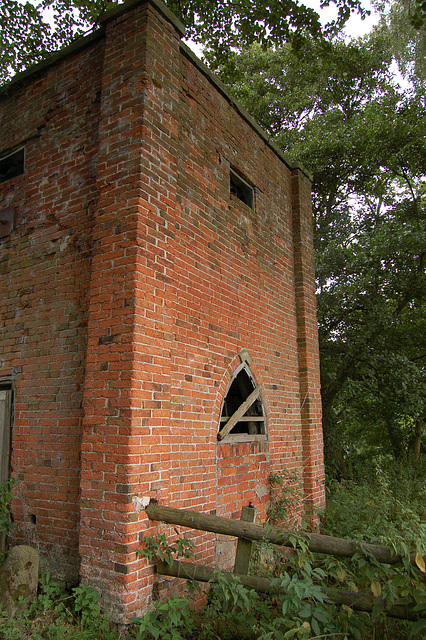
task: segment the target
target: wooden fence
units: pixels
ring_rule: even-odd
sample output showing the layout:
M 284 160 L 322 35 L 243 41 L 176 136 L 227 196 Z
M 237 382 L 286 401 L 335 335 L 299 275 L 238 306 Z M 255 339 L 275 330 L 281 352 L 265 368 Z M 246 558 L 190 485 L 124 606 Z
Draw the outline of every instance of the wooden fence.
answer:
M 185 510 L 177 509 L 150 503 L 146 508 L 146 513 L 151 520 L 180 525 L 188 528 L 237 537 L 238 540 L 233 574 L 224 572 L 224 576 L 230 580 L 237 575 L 241 583 L 260 592 L 271 592 L 270 581 L 265 578 L 247 575 L 250 561 L 252 541 L 265 541 L 280 546 L 295 548 L 300 540 L 304 541 L 310 551 L 342 557 L 351 557 L 355 554 L 362 552 L 379 562 L 389 564 L 395 564 L 402 561 L 402 557 L 389 547 L 364 543 L 313 533 L 301 533 L 277 527 L 253 523 L 255 511 L 253 507 L 243 507 L 241 521 Z M 157 572 L 162 575 L 205 582 L 217 580 L 215 570 L 205 566 L 182 561 L 174 561 L 172 565 L 161 562 L 157 562 Z M 378 601 L 376 597 L 361 593 L 343 591 L 322 587 L 323 592 L 334 602 L 339 605 L 346 605 L 355 610 L 370 612 Z M 417 620 L 422 616 L 413 610 L 416 602 L 405 600 L 384 609 L 387 616 L 410 620 Z M 414 556 L 410 561 L 415 562 Z

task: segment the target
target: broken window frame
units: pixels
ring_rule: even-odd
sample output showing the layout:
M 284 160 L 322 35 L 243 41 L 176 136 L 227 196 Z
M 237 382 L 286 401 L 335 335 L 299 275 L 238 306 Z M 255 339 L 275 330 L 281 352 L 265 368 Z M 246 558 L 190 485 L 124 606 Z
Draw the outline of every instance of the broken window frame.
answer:
M 217 438 L 219 442 L 227 441 L 240 442 L 244 441 L 263 440 L 267 440 L 267 418 L 264 404 L 262 396 L 262 386 L 257 384 L 251 371 L 246 363 L 242 363 L 235 371 L 233 376 L 227 388 L 225 396 L 222 405 Z M 231 388 L 237 379 L 243 371 L 246 375 L 252 387 L 252 391 L 247 395 L 247 391 L 241 390 L 242 400 L 238 407 L 232 413 L 232 415 L 228 415 L 227 402 Z M 235 433 L 231 432 L 237 424 L 241 430 L 246 425 L 247 431 Z M 258 428 L 258 433 L 250 433 L 250 428 Z

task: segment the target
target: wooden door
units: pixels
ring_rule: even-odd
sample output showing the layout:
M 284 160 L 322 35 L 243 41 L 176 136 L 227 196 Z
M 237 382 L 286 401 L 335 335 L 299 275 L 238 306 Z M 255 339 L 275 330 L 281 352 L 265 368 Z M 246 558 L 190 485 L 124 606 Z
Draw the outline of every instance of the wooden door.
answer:
M 9 480 L 10 474 L 11 431 L 12 397 L 12 390 L 7 388 L 0 388 L 0 484 Z M 0 532 L 0 553 L 4 553 L 6 546 L 6 535 Z

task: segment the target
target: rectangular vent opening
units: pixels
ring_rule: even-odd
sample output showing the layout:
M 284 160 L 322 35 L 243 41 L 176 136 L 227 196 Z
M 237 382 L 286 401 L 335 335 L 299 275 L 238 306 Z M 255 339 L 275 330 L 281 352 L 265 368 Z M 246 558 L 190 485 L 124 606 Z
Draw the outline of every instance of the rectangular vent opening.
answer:
M 254 193 L 253 188 L 238 175 L 234 171 L 230 170 L 230 193 L 235 196 L 241 201 L 249 207 L 253 209 L 254 199 Z
M 24 157 L 25 159 L 24 147 L 0 159 L 0 183 L 2 183 L 24 173 Z

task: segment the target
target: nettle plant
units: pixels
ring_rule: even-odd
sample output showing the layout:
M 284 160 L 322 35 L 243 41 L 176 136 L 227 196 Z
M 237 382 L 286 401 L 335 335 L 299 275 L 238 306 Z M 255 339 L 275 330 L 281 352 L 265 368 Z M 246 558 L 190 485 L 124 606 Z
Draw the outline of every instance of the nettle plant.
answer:
M 0 611 L 0 640 L 21 640 L 25 639 L 38 640 L 120 640 L 121 634 L 113 628 L 101 609 L 101 597 L 92 587 L 82 584 L 76 587 L 69 589 L 61 582 L 51 577 L 49 573 L 42 571 L 39 578 L 38 593 L 36 598 L 31 602 L 27 608 L 10 617 L 5 610 Z

